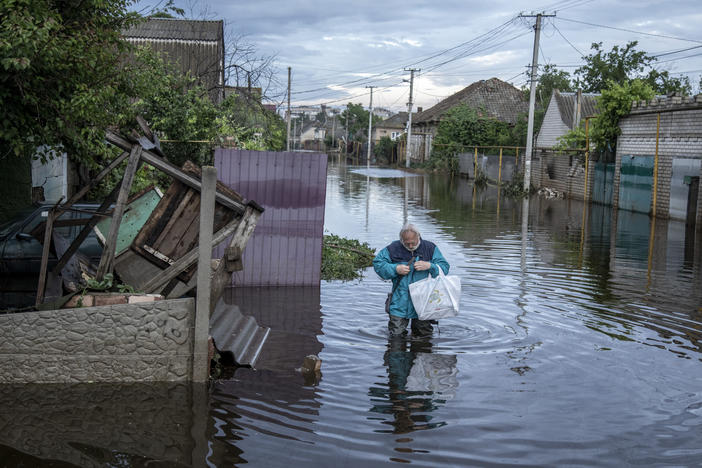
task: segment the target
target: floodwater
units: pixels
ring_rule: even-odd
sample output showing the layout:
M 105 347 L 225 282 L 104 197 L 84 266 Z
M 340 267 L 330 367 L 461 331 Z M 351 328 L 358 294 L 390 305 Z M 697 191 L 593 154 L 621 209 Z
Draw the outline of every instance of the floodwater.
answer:
M 657 220 L 653 226 L 648 216 L 565 200 L 513 200 L 500 195 L 495 187 L 477 191 L 467 180 L 352 167 L 332 162 L 329 167 L 324 230 L 362 240 L 378 250 L 396 238 L 403 221 L 415 223 L 424 237 L 436 243 L 462 282 L 461 311 L 457 318 L 442 320 L 432 339 L 388 342 L 383 302 L 390 287 L 369 268 L 359 282 L 323 282 L 320 288 L 236 289 L 228 291 L 220 307 L 236 307 L 273 329 L 255 370 L 242 368 L 208 386 L 25 386 L 0 388 L 0 466 L 156 466 L 369 467 L 408 464 L 421 467 L 510 466 L 700 466 L 702 455 L 702 241 L 682 223 Z M 319 375 L 301 375 L 297 370 L 307 354 L 316 354 L 324 361 Z

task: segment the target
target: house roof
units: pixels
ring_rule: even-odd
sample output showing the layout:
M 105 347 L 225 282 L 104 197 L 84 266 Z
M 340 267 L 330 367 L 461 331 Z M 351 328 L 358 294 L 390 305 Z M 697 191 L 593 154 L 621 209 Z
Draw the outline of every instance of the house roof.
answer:
M 168 40 L 211 41 L 217 41 L 221 39 L 223 34 L 223 20 L 211 21 L 189 20 L 158 18 L 148 18 L 148 19 L 133 26 L 122 34 L 127 38 L 157 39 Z
M 522 91 L 509 84 L 497 78 L 493 78 L 486 80 L 481 80 L 448 97 L 432 107 L 418 114 L 413 120 L 417 124 L 438 122 L 447 111 L 460 104 L 466 104 L 472 108 L 484 107 L 489 116 L 510 124 L 516 124 L 519 113 L 528 111 L 528 103 L 525 98 Z
M 555 99 L 558 106 L 559 114 L 564 124 L 569 128 L 573 128 L 577 96 L 577 92 L 564 92 L 554 89 L 552 95 Z M 581 119 L 590 116 L 598 114 L 597 103 L 597 97 L 601 95 L 598 93 L 582 93 L 581 108 L 580 113 Z
M 146 45 L 161 55 L 183 73 L 188 73 L 197 78 L 200 83 L 208 92 L 212 101 L 218 103 L 224 98 L 224 56 L 223 21 L 206 21 L 153 18 L 149 18 L 122 33 L 128 42 L 139 45 Z
M 408 118 L 408 112 L 400 112 L 380 122 L 375 125 L 376 128 L 385 128 L 404 129 L 406 125 Z

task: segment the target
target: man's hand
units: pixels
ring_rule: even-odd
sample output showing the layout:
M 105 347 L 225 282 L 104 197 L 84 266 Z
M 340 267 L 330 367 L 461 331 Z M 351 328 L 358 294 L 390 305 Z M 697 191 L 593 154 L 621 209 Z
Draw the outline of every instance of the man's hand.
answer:
M 429 270 L 431 267 L 431 263 L 426 261 L 416 261 L 414 265 L 416 271 L 422 271 Z
M 396 272 L 400 275 L 406 275 L 410 272 L 410 268 L 408 265 L 400 264 L 396 266 Z

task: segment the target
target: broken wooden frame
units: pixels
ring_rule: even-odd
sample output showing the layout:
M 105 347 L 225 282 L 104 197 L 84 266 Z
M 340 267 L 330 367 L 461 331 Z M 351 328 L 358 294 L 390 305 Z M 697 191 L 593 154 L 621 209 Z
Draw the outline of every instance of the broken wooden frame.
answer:
M 48 258 L 54 221 L 80 199 L 101 180 L 128 158 L 127 166 L 121 184 L 115 187 L 102 203 L 97 213 L 88 220 L 78 236 L 60 257 L 51 274 L 58 275 L 66 264 L 71 259 L 87 236 L 113 202 L 112 221 L 95 278 L 99 281 L 114 270 L 116 241 L 122 216 L 126 207 L 134 175 L 139 167 L 144 162 L 160 170 L 177 181 L 199 192 L 203 189 L 200 180 L 164 159 L 157 139 L 142 119 L 137 119 L 144 135 L 130 139 L 109 130 L 106 135 L 106 141 L 125 151 L 108 165 L 89 183 L 63 204 L 58 203 L 49 211 L 44 234 L 44 244 L 36 300 L 37 306 L 44 301 L 48 269 Z M 215 202 L 233 211 L 237 216 L 213 234 L 213 247 L 231 235 L 227 257 L 222 260 L 214 273 L 211 300 L 211 311 L 219 299 L 224 288 L 231 280 L 232 272 L 241 268 L 240 256 L 264 208 L 253 201 L 245 200 L 232 191 L 216 189 Z M 144 293 L 169 292 L 173 289 L 169 283 L 197 262 L 198 251 L 196 242 L 194 247 L 144 284 L 138 286 Z

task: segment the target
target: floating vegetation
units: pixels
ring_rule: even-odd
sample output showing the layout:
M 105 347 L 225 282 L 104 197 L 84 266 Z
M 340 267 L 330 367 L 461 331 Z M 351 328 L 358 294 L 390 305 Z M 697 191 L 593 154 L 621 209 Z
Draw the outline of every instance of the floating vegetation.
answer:
M 375 255 L 374 250 L 367 244 L 354 239 L 349 239 L 331 234 L 329 235 L 324 235 L 323 242 L 321 275 L 321 279 L 326 281 L 335 280 L 349 281 L 362 277 L 361 269 L 372 266 L 372 261 Z

